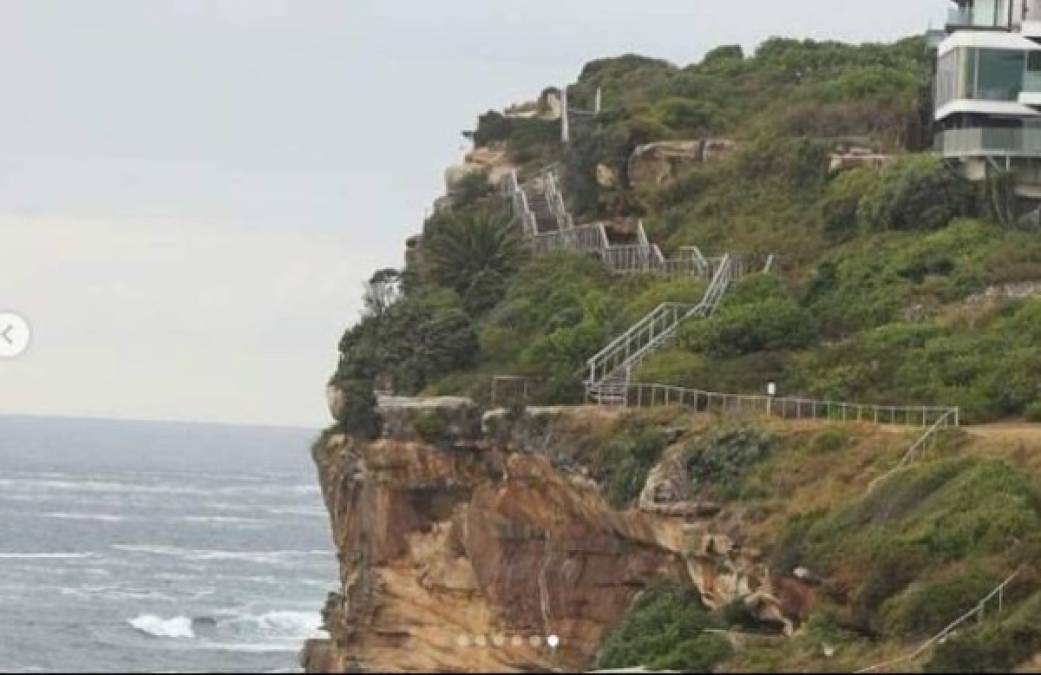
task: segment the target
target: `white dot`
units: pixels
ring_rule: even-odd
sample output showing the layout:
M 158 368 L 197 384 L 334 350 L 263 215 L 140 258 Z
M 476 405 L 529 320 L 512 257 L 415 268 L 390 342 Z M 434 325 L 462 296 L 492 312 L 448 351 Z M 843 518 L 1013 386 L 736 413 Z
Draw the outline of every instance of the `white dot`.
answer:
M 539 647 L 542 643 L 542 637 L 534 635 L 529 638 L 529 643 L 531 647 Z
M 477 635 L 474 640 L 475 644 L 479 647 L 483 647 L 487 646 L 487 640 L 485 635 Z
M 511 643 L 513 647 L 519 647 L 523 646 L 524 641 L 522 637 L 518 635 L 512 636 Z
M 560 638 L 556 635 L 550 635 L 547 639 L 547 643 L 552 649 L 556 649 L 560 643 Z
M 495 634 L 492 639 L 492 642 L 495 647 L 503 647 L 506 642 L 506 637 L 500 634 Z
M 457 639 L 457 643 L 459 647 L 464 648 L 469 646 L 470 642 L 468 635 L 460 635 Z

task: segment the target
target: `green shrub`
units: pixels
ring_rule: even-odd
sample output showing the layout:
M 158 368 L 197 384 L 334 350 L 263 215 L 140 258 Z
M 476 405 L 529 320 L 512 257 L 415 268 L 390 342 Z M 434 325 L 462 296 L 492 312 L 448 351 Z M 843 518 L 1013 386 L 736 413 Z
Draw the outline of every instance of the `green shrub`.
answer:
M 1001 581 L 995 575 L 979 570 L 973 570 L 952 578 L 934 579 L 923 579 L 911 585 L 903 594 L 888 601 L 882 611 L 886 616 L 886 633 L 903 638 L 908 635 L 931 636 L 971 609 Z
M 655 104 L 655 111 L 658 118 L 663 124 L 672 129 L 700 133 L 709 132 L 718 127 L 719 109 L 712 103 L 676 97 L 669 97 Z
M 705 285 L 700 279 L 679 277 L 678 278 L 662 281 L 655 280 L 649 284 L 626 304 L 624 310 L 625 321 L 629 324 L 637 322 L 660 305 L 667 302 L 683 303 L 692 305 L 697 303 L 704 293 Z
M 677 349 L 667 349 L 651 355 L 640 365 L 634 376 L 634 380 L 639 382 L 663 384 L 691 388 L 696 388 L 702 385 L 709 366 L 704 356 Z
M 353 379 L 338 383 L 346 398 L 346 408 L 340 422 L 341 427 L 348 433 L 359 438 L 368 439 L 375 438 L 380 434 L 381 420 L 377 411 L 377 400 L 373 390 L 372 382 L 367 380 Z
M 475 327 L 471 318 L 462 308 L 458 295 L 444 289 L 424 287 L 392 305 L 380 315 L 368 316 L 345 333 L 340 343 L 341 359 L 333 379 L 335 384 L 357 379 L 372 381 L 379 377 L 390 376 L 395 390 L 404 393 L 418 393 L 429 381 L 472 365 L 479 356 Z
M 663 583 L 643 591 L 622 621 L 606 634 L 598 654 L 596 667 L 600 669 L 643 667 L 651 671 L 712 672 L 717 665 L 732 655 L 732 649 L 727 639 L 715 634 L 705 633 L 705 629 L 721 627 L 706 611 L 696 590 L 673 583 Z
M 923 586 L 895 600 L 912 582 L 929 578 L 929 573 L 955 563 L 1006 553 L 1018 541 L 1026 541 L 1041 525 L 1041 492 L 1032 478 L 1000 460 L 950 459 L 919 464 L 890 477 L 870 492 L 831 511 L 794 518 L 789 522 L 774 560 L 779 569 L 790 569 L 796 565 L 808 565 L 826 576 L 838 569 L 862 570 L 859 583 L 848 590 L 856 623 L 875 632 L 889 626 L 896 630 L 926 630 L 950 607 L 975 592 L 977 582 L 972 576 L 952 584 L 949 598 L 941 587 Z
M 740 495 L 740 481 L 750 468 L 769 457 L 776 445 L 774 437 L 768 432 L 756 427 L 742 426 L 734 428 L 717 430 L 700 439 L 688 448 L 687 468 L 695 489 L 702 490 L 707 486 L 714 486 L 724 498 L 732 498 Z
M 827 429 L 820 432 L 813 437 L 810 448 L 813 453 L 818 454 L 828 454 L 840 451 L 849 447 L 853 441 L 853 437 L 848 431 L 837 429 Z
M 858 219 L 865 228 L 872 230 L 933 230 L 943 227 L 956 217 L 971 214 L 974 197 L 970 184 L 949 169 L 937 158 L 927 155 L 906 157 L 884 169 L 875 183 L 859 203 Z
M 450 426 L 450 421 L 445 414 L 437 410 L 420 412 L 412 421 L 413 428 L 420 439 L 432 445 L 442 446 L 449 440 L 448 433 Z
M 860 202 L 878 180 L 879 170 L 871 168 L 858 168 L 841 173 L 831 181 L 818 205 L 823 231 L 829 238 L 839 240 L 846 239 L 856 234 L 858 225 L 857 215 Z
M 813 317 L 800 307 L 794 298 L 790 297 L 777 278 L 767 275 L 758 275 L 743 280 L 712 317 L 704 320 L 689 321 L 680 329 L 680 342 L 687 349 L 720 357 L 735 356 L 765 351 L 799 348 L 809 343 L 815 334 Z
M 939 645 L 925 668 L 926 672 L 975 673 L 995 673 L 1010 672 L 1041 651 L 1041 593 L 1037 593 L 1025 601 L 1013 613 L 996 623 L 988 623 L 974 630 L 970 627 L 954 635 Z
M 628 506 L 638 497 L 643 488 L 649 473 L 659 460 L 666 445 L 666 435 L 659 430 L 648 427 L 639 427 L 621 436 L 614 439 L 599 452 L 596 462 L 596 473 L 603 486 L 606 498 L 613 507 L 620 509 Z
M 1030 404 L 1026 409 L 1025 414 L 1027 420 L 1034 423 L 1041 423 L 1041 401 Z

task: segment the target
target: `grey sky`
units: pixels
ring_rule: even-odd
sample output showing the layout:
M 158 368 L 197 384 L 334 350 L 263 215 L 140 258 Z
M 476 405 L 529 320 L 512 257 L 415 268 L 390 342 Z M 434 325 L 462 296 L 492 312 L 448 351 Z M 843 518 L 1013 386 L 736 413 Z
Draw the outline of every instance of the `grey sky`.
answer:
M 461 136 L 479 112 L 535 95 L 543 86 L 571 81 L 589 59 L 633 51 L 686 64 L 722 42 L 751 47 L 772 35 L 865 41 L 895 39 L 940 23 L 944 0 L 824 0 L 716 2 L 693 0 L 490 2 L 486 0 L 400 3 L 346 0 L 0 0 L 0 311 L 17 310 L 33 323 L 36 342 L 20 359 L 0 362 L 0 412 L 317 425 L 325 422 L 322 386 L 335 361 L 335 340 L 358 315 L 360 283 L 376 267 L 400 264 L 403 239 L 420 228 L 425 209 L 441 190 L 441 172 L 460 155 Z

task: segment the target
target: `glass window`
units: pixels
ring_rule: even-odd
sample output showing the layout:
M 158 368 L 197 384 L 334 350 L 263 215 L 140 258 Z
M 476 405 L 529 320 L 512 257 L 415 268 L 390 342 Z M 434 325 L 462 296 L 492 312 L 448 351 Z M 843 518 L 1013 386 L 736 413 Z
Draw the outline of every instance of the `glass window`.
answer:
M 958 72 L 959 76 L 955 98 L 977 98 L 977 72 L 978 50 L 971 48 L 958 49 Z
M 1025 66 L 1025 52 L 987 49 L 979 49 L 978 54 L 977 92 L 974 98 L 1005 101 L 1017 100 L 1023 85 Z
M 953 50 L 940 57 L 937 68 L 936 96 L 936 107 L 940 108 L 958 97 L 956 87 L 959 54 L 960 50 Z

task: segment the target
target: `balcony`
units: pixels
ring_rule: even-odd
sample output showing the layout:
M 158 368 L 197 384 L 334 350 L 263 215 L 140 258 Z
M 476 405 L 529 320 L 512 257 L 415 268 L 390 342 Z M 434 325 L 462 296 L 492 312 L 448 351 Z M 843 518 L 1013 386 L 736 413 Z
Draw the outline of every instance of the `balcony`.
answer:
M 1041 128 L 1028 129 L 984 127 L 980 128 L 957 129 L 938 132 L 935 137 L 935 150 L 945 158 L 998 157 L 1012 157 L 1041 158 Z
M 948 12 L 947 27 L 948 31 L 963 29 L 988 30 L 1012 30 L 1006 13 L 999 17 L 992 12 L 987 12 L 965 8 L 951 8 Z

